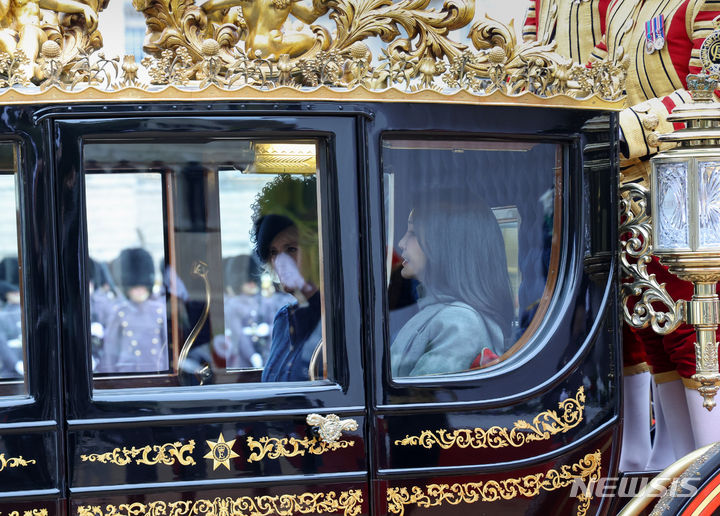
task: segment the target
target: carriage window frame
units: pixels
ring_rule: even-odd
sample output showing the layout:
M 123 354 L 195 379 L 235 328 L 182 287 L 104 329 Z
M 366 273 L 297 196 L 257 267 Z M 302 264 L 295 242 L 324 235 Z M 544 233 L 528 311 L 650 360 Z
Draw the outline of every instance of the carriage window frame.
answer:
M 26 399 L 30 397 L 29 384 L 29 353 L 28 312 L 26 304 L 28 297 L 25 283 L 23 261 L 24 254 L 23 243 L 25 220 L 23 216 L 23 203 L 21 173 L 22 149 L 20 142 L 8 139 L 0 140 L 0 145 L 11 146 L 13 155 L 12 160 L 13 171 L 8 173 L 0 171 L 1 176 L 14 176 L 14 206 L 16 217 L 15 232 L 18 266 L 18 284 L 21 312 L 20 316 L 21 330 L 20 334 L 22 355 L 23 373 L 21 378 L 0 378 L 0 398 L 5 399 L 19 398 Z
M 236 390 L 238 385 L 247 390 L 266 389 L 306 389 L 340 384 L 342 380 L 342 362 L 338 357 L 337 345 L 344 341 L 336 338 L 337 328 L 342 323 L 332 321 L 328 316 L 328 298 L 332 297 L 326 288 L 329 271 L 325 254 L 331 250 L 329 240 L 332 235 L 326 230 L 330 207 L 329 195 L 334 202 L 337 189 L 329 184 L 331 173 L 331 136 L 326 134 L 306 134 L 300 132 L 288 134 L 256 135 L 249 134 L 215 135 L 207 137 L 207 141 L 228 140 L 258 143 L 313 143 L 316 147 L 316 172 L 312 175 L 317 178 L 317 193 L 318 241 L 322 339 L 326 343 L 322 365 L 326 377 L 311 380 L 286 382 L 262 382 L 259 377 L 262 369 L 253 368 L 241 369 L 222 369 L 221 375 L 235 380 L 201 386 L 195 385 L 183 385 L 179 380 L 176 358 L 178 350 L 170 350 L 171 366 L 169 372 L 108 374 L 97 377 L 90 367 L 89 372 L 94 397 L 111 399 L 128 391 L 158 388 L 179 388 L 209 390 Z M 84 234 L 83 252 L 86 262 L 90 259 L 87 243 L 88 238 L 85 155 L 85 146 L 98 143 L 128 145 L 147 142 L 146 138 L 114 134 L 84 136 L 80 144 L 82 168 L 82 230 Z M 168 231 L 172 230 L 173 223 L 168 223 L 168 214 L 174 211 L 172 195 L 172 173 L 160 173 L 162 177 L 163 242 L 166 264 L 170 263 L 170 249 L 172 238 L 168 238 Z M 153 145 L 181 145 L 185 139 L 169 135 L 154 139 Z M 85 303 L 84 324 L 86 337 L 90 335 L 90 303 Z M 168 318 L 168 343 L 174 348 L 183 343 L 172 341 L 172 319 Z M 91 355 L 90 340 L 86 338 L 85 352 L 88 360 Z M 332 309 L 342 309 L 342 301 L 333 300 L 330 307 Z M 145 173 L 156 171 L 147 169 L 138 172 Z M 215 173 L 217 179 L 222 170 L 218 169 Z M 241 380 L 246 375 L 251 380 Z M 109 173 L 131 173 L 126 171 Z M 219 196 L 217 202 L 220 211 Z
M 537 309 L 525 330 L 496 361 L 487 366 L 460 371 L 416 376 L 392 376 L 390 357 L 391 338 L 389 321 L 390 317 L 387 291 L 383 296 L 383 349 L 389 359 L 385 362 L 384 373 L 391 386 L 408 386 L 426 384 L 436 385 L 440 382 L 450 382 L 465 381 L 494 372 L 509 365 L 517 355 L 532 348 L 532 343 L 539 334 L 555 298 L 559 293 L 557 288 L 561 281 L 561 264 L 565 239 L 564 227 L 566 212 L 564 191 L 569 165 L 569 155 L 574 144 L 565 138 L 540 138 L 530 135 L 492 135 L 443 132 L 436 134 L 402 131 L 386 131 L 381 134 L 379 149 L 381 166 L 379 171 L 381 176 L 380 185 L 384 263 L 389 263 L 387 243 L 388 239 L 387 229 L 395 214 L 388 220 L 385 161 L 388 141 L 413 141 L 419 144 L 428 143 L 430 149 L 434 141 L 441 148 L 455 142 L 485 144 L 547 144 L 555 146 L 555 157 L 553 187 L 553 220 L 549 262 L 547 277 Z M 382 267 L 383 285 L 389 285 L 388 266 Z M 401 235 L 394 235 L 394 241 Z

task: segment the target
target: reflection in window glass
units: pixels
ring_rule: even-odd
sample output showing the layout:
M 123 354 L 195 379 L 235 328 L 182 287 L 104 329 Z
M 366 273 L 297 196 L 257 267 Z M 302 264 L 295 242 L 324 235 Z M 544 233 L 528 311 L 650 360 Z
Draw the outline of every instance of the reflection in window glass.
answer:
M 24 382 L 25 366 L 24 339 L 22 309 L 22 285 L 19 261 L 18 233 L 19 225 L 18 197 L 15 146 L 11 144 L 0 144 L 0 394 L 19 394 L 25 392 Z
M 515 142 L 453 142 L 410 140 L 386 140 L 383 152 L 387 247 L 387 267 L 391 371 L 396 378 L 465 371 L 490 366 L 510 356 L 528 340 L 546 309 L 554 281 L 547 278 L 557 254 L 552 252 L 553 234 L 557 226 L 555 186 L 562 150 L 558 145 Z
M 212 383 L 302 381 L 327 377 L 327 352 L 324 347 L 321 296 L 316 153 L 316 142 L 256 142 L 245 140 L 219 140 L 202 143 L 170 143 L 156 144 L 108 142 L 88 143 L 84 148 L 91 306 L 92 359 L 97 387 L 106 388 L 153 385 L 191 385 Z
M 162 174 L 158 173 L 126 173 L 106 174 L 94 172 L 86 174 L 89 260 L 89 285 L 91 308 L 92 361 L 94 370 L 99 373 L 131 373 L 167 371 L 169 367 L 169 352 L 167 335 L 166 304 L 161 280 L 164 263 Z

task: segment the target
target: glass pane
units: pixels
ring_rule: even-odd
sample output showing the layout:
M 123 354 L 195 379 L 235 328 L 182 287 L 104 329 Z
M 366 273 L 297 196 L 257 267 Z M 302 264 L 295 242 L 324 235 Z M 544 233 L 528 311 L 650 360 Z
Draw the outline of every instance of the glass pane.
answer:
M 716 248 L 720 247 L 720 162 L 716 161 L 698 162 L 699 188 L 699 230 L 700 246 L 703 248 Z
M 229 139 L 197 143 L 179 142 L 158 144 L 115 142 L 88 143 L 84 148 L 90 281 L 92 349 L 96 388 L 111 388 L 150 385 L 180 385 L 272 381 L 303 381 L 326 378 L 328 357 L 323 337 L 316 152 L 316 141 L 271 142 Z
M 19 214 L 16 149 L 13 144 L 5 143 L 0 145 L 0 394 L 21 394 L 26 392 L 24 380 L 25 376 L 25 345 L 22 303 L 22 277 L 19 258 Z
M 689 248 L 687 192 L 688 186 L 687 164 L 682 162 L 672 162 L 668 163 L 659 163 L 654 172 L 656 178 L 657 206 L 658 213 L 652 218 L 657 227 L 657 239 L 656 248 L 661 249 L 676 249 Z
M 557 269 L 558 249 L 551 244 L 559 239 L 559 193 L 554 185 L 560 180 L 562 149 L 559 145 L 516 142 L 388 140 L 384 142 L 383 157 L 386 218 L 388 295 L 391 366 L 393 377 L 404 377 L 459 372 L 493 365 L 515 353 L 530 337 L 542 318 L 555 283 L 548 271 Z

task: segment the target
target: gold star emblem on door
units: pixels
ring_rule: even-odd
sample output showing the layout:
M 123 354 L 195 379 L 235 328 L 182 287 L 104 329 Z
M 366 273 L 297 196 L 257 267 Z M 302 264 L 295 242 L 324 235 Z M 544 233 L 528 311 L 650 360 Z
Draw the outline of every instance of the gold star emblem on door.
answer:
M 204 458 L 213 460 L 213 471 L 217 469 L 220 465 L 225 466 L 229 471 L 230 467 L 229 463 L 230 459 L 240 456 L 232 450 L 235 442 L 235 439 L 226 442 L 222 434 L 220 434 L 216 442 L 208 440 L 206 441 L 211 450 L 204 456 Z

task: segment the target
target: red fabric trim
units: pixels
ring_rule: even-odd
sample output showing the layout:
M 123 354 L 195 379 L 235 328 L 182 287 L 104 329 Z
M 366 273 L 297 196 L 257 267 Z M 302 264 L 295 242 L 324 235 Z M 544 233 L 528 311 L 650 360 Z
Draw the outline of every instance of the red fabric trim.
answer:
M 667 96 L 661 99 L 661 101 L 667 110 L 668 114 L 672 112 L 676 106 L 676 104 L 671 97 Z M 685 124 L 681 122 L 674 122 L 673 125 L 674 130 L 684 129 Z
M 686 27 L 686 21 L 687 11 L 690 0 L 686 0 L 676 12 L 670 22 L 666 37 L 666 43 L 673 66 L 683 86 L 686 87 L 686 77 L 689 72 L 689 63 L 691 51 L 693 47 L 693 42 L 689 40 Z
M 606 33 L 606 21 L 608 9 L 611 3 L 611 0 L 600 0 L 598 6 L 600 22 L 600 29 L 601 31 L 600 33 L 603 37 Z M 604 42 L 597 45 L 599 48 L 601 44 L 604 45 Z

